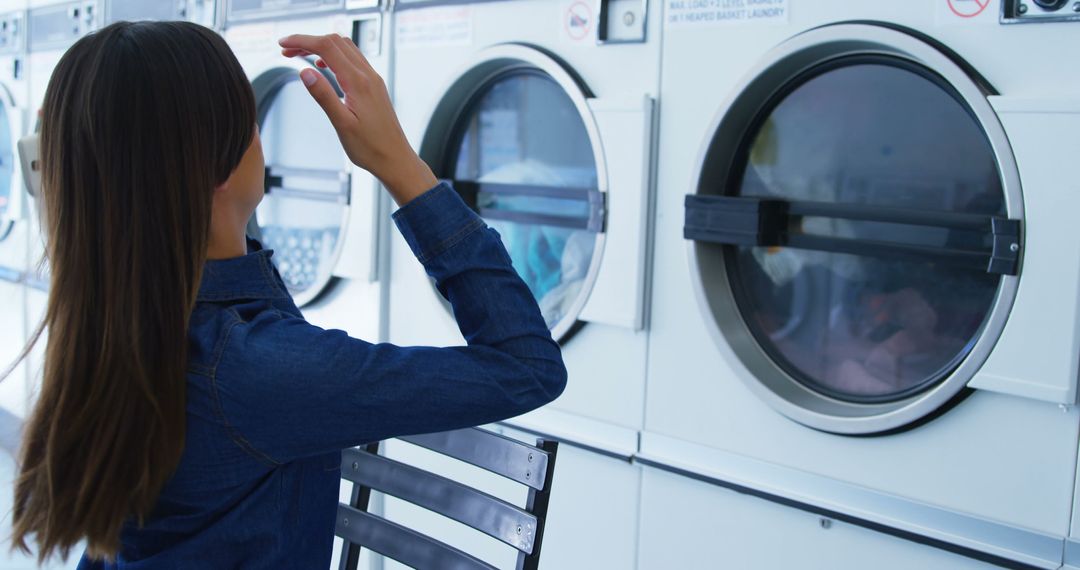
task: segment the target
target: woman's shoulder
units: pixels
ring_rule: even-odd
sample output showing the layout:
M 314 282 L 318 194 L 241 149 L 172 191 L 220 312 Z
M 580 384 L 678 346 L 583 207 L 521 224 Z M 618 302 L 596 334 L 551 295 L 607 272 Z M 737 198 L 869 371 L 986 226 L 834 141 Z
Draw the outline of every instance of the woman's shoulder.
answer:
M 199 302 L 191 314 L 188 330 L 188 358 L 190 372 L 209 374 L 215 369 L 230 348 L 238 340 L 246 344 L 256 342 L 262 345 L 275 345 L 296 334 L 297 330 L 310 327 L 300 314 L 267 299 L 250 299 L 211 303 Z
M 306 321 L 299 312 L 267 300 L 253 300 L 246 302 L 235 302 L 197 309 L 198 318 L 193 315 L 190 338 L 193 347 L 188 360 L 193 366 L 208 365 L 216 373 L 223 368 L 233 376 L 241 376 L 265 382 L 277 377 L 290 377 L 324 364 L 345 347 L 362 341 L 350 338 L 344 331 L 323 329 Z

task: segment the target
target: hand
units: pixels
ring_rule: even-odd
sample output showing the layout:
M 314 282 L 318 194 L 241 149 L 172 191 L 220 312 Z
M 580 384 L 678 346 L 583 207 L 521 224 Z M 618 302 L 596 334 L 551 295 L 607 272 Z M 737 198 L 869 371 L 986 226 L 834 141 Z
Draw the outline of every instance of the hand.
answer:
M 300 74 L 302 81 L 330 119 L 350 160 L 379 178 L 399 205 L 404 205 L 439 183 L 429 166 L 422 161 L 410 145 L 399 123 L 384 82 L 352 41 L 336 34 L 322 36 L 292 35 L 280 40 L 283 56 L 290 57 L 314 55 L 319 58 L 316 64 L 333 72 L 345 96 L 341 100 L 326 78 L 314 69 L 304 69 Z

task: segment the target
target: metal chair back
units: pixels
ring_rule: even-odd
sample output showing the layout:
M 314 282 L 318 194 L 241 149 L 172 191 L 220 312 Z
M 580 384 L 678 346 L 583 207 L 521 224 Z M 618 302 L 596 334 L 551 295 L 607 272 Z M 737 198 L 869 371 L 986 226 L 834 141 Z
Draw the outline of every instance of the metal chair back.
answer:
M 525 507 L 519 507 L 469 486 L 401 462 L 379 455 L 379 442 L 342 452 L 341 474 L 354 485 L 349 504 L 339 503 L 335 534 L 344 539 L 340 570 L 356 570 L 362 546 L 419 570 L 498 570 L 493 566 L 463 551 L 367 511 L 372 489 L 401 499 L 476 529 L 518 550 L 516 570 L 537 570 L 558 444 L 538 438 L 535 446 L 480 428 L 466 429 L 404 437 L 398 439 L 484 469 L 527 487 L 528 495 Z

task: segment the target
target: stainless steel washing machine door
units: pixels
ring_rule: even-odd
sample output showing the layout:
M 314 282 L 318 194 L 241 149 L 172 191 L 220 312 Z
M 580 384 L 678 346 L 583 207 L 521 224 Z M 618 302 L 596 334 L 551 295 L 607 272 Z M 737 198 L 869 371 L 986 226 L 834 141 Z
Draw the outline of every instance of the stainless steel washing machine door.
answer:
M 297 305 L 302 306 L 314 300 L 332 284 L 334 267 L 340 254 L 348 220 L 351 185 L 349 162 L 330 122 L 299 80 L 298 70 L 289 66 L 267 70 L 252 82 L 258 109 L 258 118 L 266 168 L 266 195 L 249 223 L 248 233 L 274 252 L 272 259 Z M 334 86 L 332 75 L 324 73 Z
M 554 338 L 564 342 L 583 324 L 578 319 L 598 272 L 604 235 L 604 195 L 600 187 L 598 138 L 584 102 L 587 91 L 551 58 L 518 46 L 506 46 L 514 58 L 495 56 L 477 64 L 448 90 L 425 137 L 421 152 L 442 178 L 449 179 L 468 204 L 501 236 L 515 268 L 534 295 Z
M 738 92 L 715 124 L 714 136 L 703 152 L 695 193 L 687 197 L 685 235 L 691 242 L 691 261 L 700 300 L 719 342 L 729 343 L 749 370 L 750 387 L 787 416 L 817 429 L 850 434 L 880 433 L 905 427 L 929 417 L 959 395 L 998 338 L 1013 299 L 1021 263 L 1022 214 L 1017 172 L 1005 135 L 986 99 L 990 88 L 950 54 L 903 31 L 868 25 L 839 25 L 806 32 L 774 51 Z

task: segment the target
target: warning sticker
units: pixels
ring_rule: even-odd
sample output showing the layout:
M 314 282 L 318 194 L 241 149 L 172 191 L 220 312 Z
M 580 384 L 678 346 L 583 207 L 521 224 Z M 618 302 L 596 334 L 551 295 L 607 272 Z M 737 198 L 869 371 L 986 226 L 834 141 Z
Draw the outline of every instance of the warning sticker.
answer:
M 724 25 L 751 24 L 771 24 L 775 25 L 787 23 L 789 18 L 789 0 L 667 0 L 665 13 L 666 25 L 673 26 Z
M 448 6 L 404 11 L 397 16 L 395 30 L 398 48 L 423 48 L 453 46 L 465 46 L 473 44 L 473 15 L 471 6 Z
M 991 6 L 995 0 L 935 0 L 936 21 L 940 24 L 964 24 L 972 22 L 984 22 L 993 23 L 997 20 L 995 16 L 996 12 Z
M 570 40 L 575 42 L 585 40 L 590 37 L 591 32 L 593 32 L 594 20 L 592 6 L 581 0 L 575 0 L 567 5 L 563 14 L 562 23 L 565 36 Z

